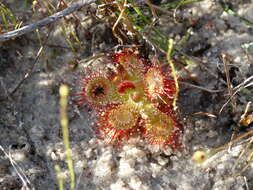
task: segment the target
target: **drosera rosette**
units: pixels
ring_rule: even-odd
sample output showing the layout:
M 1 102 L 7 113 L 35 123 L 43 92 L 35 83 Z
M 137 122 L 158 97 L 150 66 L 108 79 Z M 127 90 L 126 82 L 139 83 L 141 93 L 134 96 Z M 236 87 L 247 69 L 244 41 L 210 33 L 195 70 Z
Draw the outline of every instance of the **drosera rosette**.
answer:
M 135 54 L 131 52 L 122 52 L 120 53 L 116 53 L 111 55 L 112 59 L 113 62 L 118 64 L 122 67 L 124 68 L 128 75 L 128 79 L 133 81 L 136 80 L 142 80 L 145 72 L 147 71 L 148 65 L 146 60 Z
M 81 93 L 77 94 L 75 94 L 75 96 L 79 96 L 79 101 L 78 99 L 78 103 L 87 102 L 94 107 L 98 107 L 100 108 L 106 106 L 117 104 L 119 104 L 123 101 L 121 96 L 117 91 L 115 87 L 109 79 L 109 77 L 104 74 L 101 73 L 101 71 L 97 71 L 99 72 L 89 74 L 86 76 L 82 78 L 82 86 Z
M 153 111 L 149 110 L 146 114 L 146 115 L 143 128 L 144 127 L 145 129 L 144 138 L 148 140 L 151 144 L 156 144 L 164 146 L 169 146 L 175 149 L 181 146 L 180 139 L 183 132 L 183 128 L 182 127 L 176 119 L 175 115 L 173 114 L 168 114 L 154 108 Z
M 166 75 L 162 70 L 162 69 L 157 66 L 159 65 L 153 65 L 153 66 L 149 68 L 149 69 L 145 75 L 144 81 L 145 89 L 147 95 L 151 102 L 155 103 L 159 103 L 169 105 L 171 105 L 175 97 L 175 82 L 171 77 L 168 71 Z
M 104 139 L 106 138 L 109 139 L 109 142 L 115 142 L 115 141 L 119 144 L 124 140 L 128 140 L 129 138 L 130 137 L 134 135 L 138 127 L 139 119 L 140 119 L 140 115 L 137 109 L 134 107 L 128 104 L 123 104 L 114 107 L 110 109 L 102 110 L 100 111 L 99 116 L 99 120 L 97 124 L 97 127 L 99 135 Z

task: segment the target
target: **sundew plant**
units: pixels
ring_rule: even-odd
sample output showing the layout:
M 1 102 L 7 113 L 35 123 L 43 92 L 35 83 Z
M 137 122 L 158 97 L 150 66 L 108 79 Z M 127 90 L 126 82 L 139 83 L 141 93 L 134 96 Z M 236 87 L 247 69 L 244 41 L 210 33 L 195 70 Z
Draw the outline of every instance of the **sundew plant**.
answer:
M 108 58 L 110 63 L 115 67 L 114 71 L 110 70 L 110 72 L 99 70 L 92 71 L 88 76 L 82 77 L 81 88 L 81 92 L 75 95 L 78 97 L 77 102 L 81 103 L 86 102 L 90 104 L 93 109 L 97 112 L 98 118 L 96 124 L 96 128 L 100 137 L 107 139 L 111 142 L 119 144 L 126 141 L 132 137 L 140 136 L 150 143 L 155 144 L 168 145 L 176 149 L 180 144 L 180 139 L 183 129 L 176 118 L 176 114 L 173 109 L 172 103 L 176 95 L 175 81 L 171 76 L 170 70 L 161 68 L 157 60 L 151 61 L 143 58 L 136 53 L 129 51 L 123 51 L 123 52 L 111 54 Z

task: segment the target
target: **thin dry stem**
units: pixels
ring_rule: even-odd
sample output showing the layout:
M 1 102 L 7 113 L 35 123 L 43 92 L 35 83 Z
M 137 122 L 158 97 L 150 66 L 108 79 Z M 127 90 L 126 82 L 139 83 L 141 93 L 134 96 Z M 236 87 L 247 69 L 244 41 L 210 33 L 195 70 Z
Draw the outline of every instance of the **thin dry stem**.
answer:
M 115 31 L 118 24 L 123 17 L 125 10 L 126 10 L 127 0 L 125 0 L 123 6 L 122 6 L 118 0 L 116 0 L 118 7 L 120 10 L 120 14 L 113 26 L 112 29 L 113 34 L 118 40 L 120 44 L 123 44 L 123 41 L 117 33 L 116 31 Z
M 232 85 L 230 78 L 229 70 L 228 66 L 228 62 L 227 55 L 224 53 L 221 54 L 224 66 L 225 74 L 226 74 L 227 86 L 230 97 L 232 97 L 233 92 Z M 231 102 L 234 115 L 236 112 L 236 100 L 233 96 L 233 98 L 231 98 Z
M 212 93 L 217 93 L 225 91 L 223 90 L 225 89 L 215 90 L 209 89 L 204 87 L 195 85 L 188 83 L 186 82 L 180 81 L 178 82 L 182 84 L 190 87 L 193 88 L 207 92 Z

